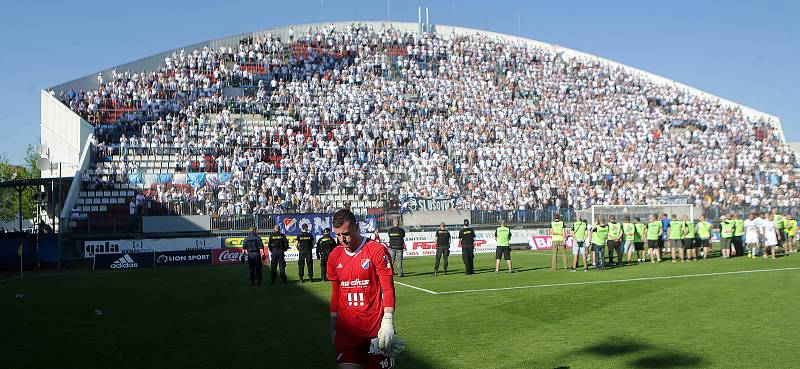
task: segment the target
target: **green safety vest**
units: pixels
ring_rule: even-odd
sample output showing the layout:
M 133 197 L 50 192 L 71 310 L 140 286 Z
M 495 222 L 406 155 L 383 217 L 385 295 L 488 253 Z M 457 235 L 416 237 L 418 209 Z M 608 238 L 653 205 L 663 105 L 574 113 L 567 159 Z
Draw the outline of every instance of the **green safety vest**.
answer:
M 623 228 L 624 240 L 628 241 L 632 241 L 634 240 L 636 231 L 633 223 L 623 223 L 622 228 Z
M 645 230 L 646 228 L 645 224 L 641 223 L 637 223 L 633 226 L 635 226 L 635 233 L 634 242 L 642 242 L 645 235 Z
M 602 226 L 598 225 L 595 225 L 592 230 L 592 234 L 591 238 L 592 244 L 597 245 L 605 245 L 605 242 L 607 239 L 609 231 L 609 226 L 607 225 Z
M 688 231 L 684 237 L 682 238 L 687 239 L 694 239 L 695 237 L 695 226 L 694 222 L 687 222 L 689 223 L 685 223 L 685 225 Z
M 786 222 L 786 229 L 785 229 L 788 236 L 793 237 L 796 235 L 798 223 L 797 220 L 793 219 L 787 219 Z
M 710 223 L 706 221 L 701 221 L 697 223 L 697 234 L 700 239 L 709 239 L 711 235 L 711 227 L 712 227 L 711 223 Z
M 510 228 L 501 226 L 496 229 L 496 238 L 497 246 L 500 247 L 505 247 L 509 246 L 510 236 Z
M 734 223 L 730 220 L 726 220 L 726 221 L 721 222 L 720 226 L 721 228 L 721 237 L 724 238 L 731 238 L 733 234 Z
M 552 241 L 564 241 L 564 223 L 560 221 L 555 221 L 551 222 L 552 234 L 551 232 Z
M 608 222 L 608 239 L 617 240 L 621 235 L 621 225 L 618 223 L 614 222 L 610 222 L 609 224 Z
M 682 231 L 683 233 L 683 227 L 685 227 L 685 222 L 676 220 L 672 220 L 669 224 L 669 233 L 668 237 L 670 240 L 677 239 L 681 239 L 683 236 Z
M 740 219 L 735 219 L 733 220 L 734 224 L 734 236 L 738 237 L 743 235 L 744 233 L 744 220 Z
M 662 223 L 660 220 L 656 220 L 649 223 L 648 222 L 647 229 L 647 240 L 654 241 L 654 240 L 658 240 L 662 231 Z
M 777 215 L 774 215 L 773 220 L 775 222 L 776 226 L 779 231 L 783 230 L 785 227 L 785 217 L 779 214 L 775 214 Z
M 579 242 L 585 240 L 586 236 L 587 225 L 583 222 L 577 222 L 573 223 L 573 228 L 572 228 L 575 239 Z

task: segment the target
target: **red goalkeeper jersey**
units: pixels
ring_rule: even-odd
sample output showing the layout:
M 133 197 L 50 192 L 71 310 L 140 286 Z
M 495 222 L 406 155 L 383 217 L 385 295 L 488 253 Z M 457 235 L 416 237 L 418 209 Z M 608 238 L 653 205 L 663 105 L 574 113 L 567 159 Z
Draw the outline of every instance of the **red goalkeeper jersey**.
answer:
M 385 247 L 373 240 L 366 240 L 355 252 L 351 252 L 344 246 L 336 247 L 329 257 L 327 263 L 327 278 L 333 281 L 339 281 L 338 316 L 336 324 L 337 334 L 342 333 L 353 336 L 366 337 L 373 337 L 377 336 L 383 313 L 383 288 L 378 276 L 393 276 L 393 271 L 389 254 Z

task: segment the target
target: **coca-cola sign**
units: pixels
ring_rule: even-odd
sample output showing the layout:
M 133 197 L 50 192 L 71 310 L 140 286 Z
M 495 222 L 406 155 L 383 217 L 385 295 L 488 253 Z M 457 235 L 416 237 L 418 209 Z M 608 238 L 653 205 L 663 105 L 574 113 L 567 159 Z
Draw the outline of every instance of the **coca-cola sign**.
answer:
M 243 250 L 240 248 L 226 248 L 224 249 L 216 249 L 212 250 L 212 264 L 234 264 L 241 263 L 243 259 Z

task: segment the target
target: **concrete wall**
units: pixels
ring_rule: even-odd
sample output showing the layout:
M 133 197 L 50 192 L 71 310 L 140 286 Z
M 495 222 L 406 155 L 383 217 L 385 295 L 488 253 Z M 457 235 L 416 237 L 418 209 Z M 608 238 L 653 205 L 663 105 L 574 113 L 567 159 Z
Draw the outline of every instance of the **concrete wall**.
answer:
M 142 218 L 143 233 L 164 233 L 187 232 L 201 232 L 210 230 L 210 216 L 204 215 L 193 215 L 189 216 L 146 216 Z
M 454 209 L 439 211 L 422 211 L 407 213 L 402 216 L 402 226 L 426 226 L 437 225 L 443 221 L 446 225 L 463 224 L 463 219 L 467 219 L 471 221 L 471 212 L 469 211 Z
M 51 163 L 51 169 L 42 171 L 42 178 L 59 177 L 59 166 L 55 163 L 61 163 L 61 174 L 64 178 L 73 176 L 79 168 L 82 150 L 90 134 L 94 133 L 94 127 L 46 91 L 41 91 L 41 113 L 40 142 L 49 152 L 49 159 Z

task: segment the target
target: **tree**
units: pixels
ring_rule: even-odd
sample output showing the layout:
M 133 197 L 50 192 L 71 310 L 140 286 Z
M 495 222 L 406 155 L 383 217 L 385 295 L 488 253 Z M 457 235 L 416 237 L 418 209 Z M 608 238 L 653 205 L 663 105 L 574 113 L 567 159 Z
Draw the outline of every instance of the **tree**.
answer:
M 28 145 L 23 166 L 11 164 L 7 158 L 0 157 L 0 182 L 28 179 L 40 178 L 42 172 L 36 167 L 36 162 L 39 157 L 32 145 Z M 9 222 L 17 218 L 18 212 L 18 194 L 15 188 L 2 188 L 0 191 L 0 221 Z M 34 187 L 26 187 L 23 192 L 22 198 L 23 202 L 23 219 L 32 219 L 36 214 L 36 207 L 33 201 L 33 195 L 40 190 Z

